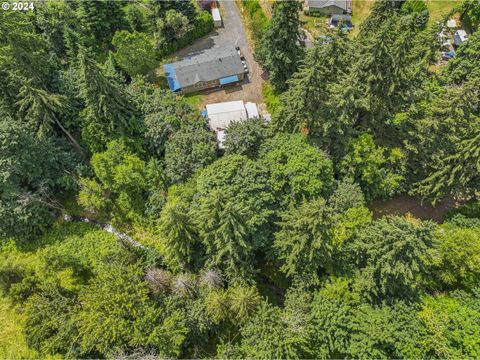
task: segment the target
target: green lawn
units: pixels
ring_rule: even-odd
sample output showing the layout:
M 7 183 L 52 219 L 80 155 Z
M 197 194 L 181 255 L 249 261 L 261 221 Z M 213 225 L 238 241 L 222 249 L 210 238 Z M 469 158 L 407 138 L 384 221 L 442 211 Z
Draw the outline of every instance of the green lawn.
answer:
M 317 37 L 324 34 L 324 30 L 327 26 L 326 23 L 327 17 L 323 16 L 309 16 L 305 15 L 302 10 L 300 14 L 300 20 L 302 21 L 302 25 L 304 29 L 305 29 L 315 37 Z
M 450 11 L 452 10 L 454 6 L 459 4 L 460 2 L 461 1 L 441 0 L 427 0 L 427 5 L 430 15 L 430 21 L 438 21 Z
M 352 22 L 354 26 L 353 30 L 351 31 L 351 35 L 354 36 L 358 34 L 360 28 L 360 24 L 369 16 L 372 5 L 373 7 L 374 0 L 353 0 L 352 9 Z
M 360 25 L 369 15 L 372 7 L 375 0 L 353 0 L 352 22 L 355 26 L 351 33 L 352 35 L 356 35 L 359 31 Z M 461 0 L 425 0 L 430 14 L 430 21 L 438 21 L 451 10 L 454 6 L 459 4 Z
M 200 93 L 196 92 L 194 93 L 192 93 L 184 95 L 184 98 L 189 105 L 194 108 L 200 109 L 200 108 L 202 101 L 202 96 Z

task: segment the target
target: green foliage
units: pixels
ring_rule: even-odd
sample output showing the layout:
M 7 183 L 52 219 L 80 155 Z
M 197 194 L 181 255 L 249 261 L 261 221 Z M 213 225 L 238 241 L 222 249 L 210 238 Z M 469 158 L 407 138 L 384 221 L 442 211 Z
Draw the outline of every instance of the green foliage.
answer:
M 172 23 L 165 23 L 164 20 L 159 20 L 162 29 L 168 33 L 169 32 L 173 38 L 170 40 L 164 38 L 162 33 L 157 33 L 157 46 L 160 46 L 160 50 L 163 57 L 189 44 L 213 31 L 214 27 L 213 19 L 210 13 L 206 12 L 203 12 L 198 15 L 193 26 L 183 22 L 187 19 L 185 18 L 177 12 L 172 13 L 173 20 Z M 181 26 L 175 30 L 170 27 L 172 25 Z M 181 1 L 181 3 L 189 3 L 186 1 Z M 176 36 L 180 33 L 181 37 Z M 180 25 L 178 21 L 178 20 L 180 20 Z
M 267 130 L 265 121 L 260 118 L 252 118 L 242 122 L 235 122 L 229 125 L 226 131 L 225 148 L 225 154 L 235 154 L 247 156 L 252 159 L 256 157 L 260 147 L 267 135 Z
M 298 70 L 289 81 L 289 89 L 282 96 L 281 101 L 282 105 L 281 110 L 274 118 L 274 127 L 280 130 L 294 133 L 304 129 L 311 137 L 320 137 L 326 148 L 338 148 L 338 143 L 345 135 L 351 125 L 351 119 L 340 119 L 336 118 L 338 103 L 332 99 L 332 94 L 341 76 L 347 71 L 350 60 L 347 56 L 349 43 L 345 34 L 341 32 L 337 34 L 329 32 L 323 40 L 316 41 L 314 48 L 308 51 L 305 58 L 301 63 Z
M 300 201 L 303 197 L 312 198 L 328 193 L 333 184 L 333 174 L 332 163 L 323 152 L 310 145 L 302 135 L 296 135 L 278 134 L 274 138 L 267 140 L 261 148 L 260 155 L 260 161 L 264 166 L 268 168 L 270 176 L 270 184 L 273 189 L 279 205 L 285 207 L 292 201 Z
M 116 49 L 114 56 L 119 66 L 131 76 L 139 75 L 146 75 L 157 66 L 157 61 L 153 43 L 147 35 L 143 33 L 135 32 L 132 33 L 124 30 L 115 33 L 112 42 Z
M 25 336 L 28 344 L 34 349 L 44 354 L 67 354 L 75 356 L 81 356 L 75 348 L 76 344 L 73 340 L 76 335 L 74 325 L 71 320 L 70 314 L 73 310 L 75 303 L 74 293 L 66 291 L 60 287 L 53 284 L 46 284 L 39 292 L 31 297 L 26 308 L 26 314 L 27 320 L 25 326 Z
M 307 353 L 305 348 L 307 339 L 301 328 L 296 326 L 295 319 L 285 316 L 280 308 L 271 305 L 266 302 L 263 302 L 254 317 L 241 329 L 242 341 L 234 353 L 235 357 L 249 358 L 253 357 L 260 358 L 287 358 L 292 359 L 305 358 Z M 226 356 L 232 356 L 232 354 L 220 354 Z
M 462 20 L 466 28 L 473 30 L 478 30 L 480 25 L 480 4 L 478 0 L 464 0 L 460 6 L 460 10 L 462 14 Z
M 273 89 L 271 85 L 266 82 L 265 81 L 262 85 L 262 95 L 265 101 L 266 106 L 271 115 L 274 116 L 276 115 L 279 110 L 280 112 L 281 106 L 281 102 L 279 94 Z
M 77 29 L 81 37 L 82 45 L 94 48 L 98 52 L 104 49 L 111 41 L 116 31 L 125 27 L 123 7 L 122 2 L 115 2 L 102 1 L 98 2 L 75 2 L 70 5 L 75 10 L 78 21 L 79 21 Z
M 479 104 L 478 39 L 475 31 L 446 66 L 439 62 L 438 35 L 448 17 L 427 27 L 429 15 L 424 2 L 378 0 L 355 38 L 331 28 L 304 50 L 298 1 L 275 2 L 270 24 L 259 1 L 239 1 L 257 56 L 273 83 L 261 86 L 266 105 L 274 118 L 270 127 L 257 118 L 234 124 L 227 130 L 225 154 L 217 149 L 215 137 L 204 119 L 177 94 L 160 90 L 152 77 L 156 58 L 162 58 L 213 30 L 211 14 L 198 11 L 193 0 L 126 2 L 40 2 L 34 12 L 0 11 L 0 256 L 0 357 L 12 358 L 207 358 L 479 358 L 479 211 Z M 411 217 L 373 219 L 374 199 L 388 198 L 405 190 L 431 200 L 473 200 L 443 224 L 423 223 Z M 467 32 L 478 26 L 478 0 L 467 0 L 447 15 L 461 20 Z M 92 225 L 76 222 L 84 215 L 114 226 L 143 245 L 136 247 Z M 83 159 L 82 165 L 66 143 L 67 138 Z
M 166 252 L 164 260 L 169 267 L 173 270 L 185 270 L 192 261 L 193 248 L 197 240 L 197 235 L 191 219 L 189 215 L 189 204 L 180 198 L 176 198 L 170 195 L 166 204 L 162 209 L 158 223 L 158 231 L 162 241 L 165 245 Z
M 209 130 L 204 122 L 197 121 L 197 122 L 189 124 L 178 131 L 172 136 L 166 144 L 165 153 L 165 172 L 167 177 L 171 183 L 179 183 L 185 181 L 197 171 L 205 167 L 214 161 L 216 157 L 217 143 L 214 133 Z
M 271 209 L 273 200 L 272 191 L 268 181 L 268 175 L 265 168 L 244 156 L 236 155 L 228 155 L 218 160 L 202 171 L 197 180 L 197 201 L 200 207 L 213 192 L 218 192 L 225 201 L 238 209 L 242 209 L 243 225 L 245 229 L 248 240 L 255 249 L 266 246 L 268 241 L 267 234 L 270 225 Z
M 425 325 L 426 331 L 426 336 L 422 339 L 420 343 L 428 357 L 478 357 L 480 346 L 479 342 L 480 328 L 478 321 L 480 315 L 478 306 L 479 300 L 477 291 L 477 297 L 464 296 L 458 299 L 442 295 L 434 297 L 427 297 L 419 314 L 420 318 Z M 477 304 L 473 308 L 469 303 Z
M 94 281 L 80 293 L 79 300 L 82 305 L 75 316 L 81 341 L 81 346 L 84 351 L 95 351 L 105 354 L 113 354 L 121 350 L 128 350 L 143 346 L 153 346 L 158 349 L 161 356 L 178 356 L 185 337 L 186 329 L 180 313 L 166 309 L 162 312 L 157 311 L 149 299 L 146 284 L 141 281 L 141 273 L 139 268 L 135 266 L 122 267 L 114 266 L 107 266 L 98 273 Z
M 459 47 L 455 58 L 448 62 L 445 71 L 448 81 L 454 84 L 460 84 L 464 82 L 469 78 L 471 79 L 480 76 L 479 68 L 480 64 L 480 60 L 478 58 L 478 54 L 480 50 L 480 34 L 477 32 L 470 35 L 467 42 L 463 45 Z
M 349 246 L 349 251 L 356 266 L 356 285 L 359 291 L 372 300 L 387 299 L 404 299 L 415 298 L 418 294 L 418 284 L 420 276 L 424 275 L 426 271 L 426 262 L 428 258 L 428 250 L 432 247 L 433 235 L 433 223 L 412 223 L 405 219 L 392 217 L 379 220 L 362 230 Z
M 292 1 L 283 1 L 274 3 L 273 10 L 272 19 L 266 28 L 259 43 L 259 45 L 255 50 L 255 56 L 269 73 L 269 80 L 275 90 L 284 91 L 287 87 L 286 82 L 297 69 L 298 65 L 304 54 L 302 46 L 303 42 L 300 31 L 299 11 L 301 8 L 301 3 L 296 0 Z
M 21 11 L 2 11 L 0 15 L 0 33 L 2 37 L 0 41 L 0 74 L 3 80 L 0 86 L 0 92 L 3 104 L 12 110 L 21 86 L 24 84 L 24 79 L 32 79 L 32 85 L 36 87 L 45 87 L 45 84 L 49 84 L 53 81 L 56 67 L 54 60 L 49 54 L 48 43 L 41 34 L 35 33 L 35 26 L 32 22 L 27 12 Z
M 133 135 L 138 129 L 139 125 L 135 116 L 136 110 L 135 105 L 127 95 L 123 88 L 114 80 L 104 75 L 100 67 L 87 54 L 85 50 L 81 50 L 78 55 L 79 67 L 79 94 L 85 104 L 85 108 L 81 114 L 83 120 L 82 133 L 82 137 L 92 151 L 99 151 L 103 150 L 109 141 L 124 136 Z
M 207 262 L 207 266 L 220 268 L 227 278 L 231 281 L 243 279 L 248 276 L 253 258 L 253 254 L 254 248 L 248 240 L 247 230 L 245 225 L 246 221 L 246 209 L 237 204 L 231 202 L 218 190 L 213 190 L 207 196 L 203 198 L 194 216 L 200 237 L 206 249 Z
M 389 150 L 375 144 L 373 138 L 370 134 L 364 133 L 357 140 L 350 142 L 350 148 L 341 165 L 340 171 L 346 176 L 351 177 L 360 184 L 367 200 L 371 200 L 378 197 L 385 198 L 389 198 L 403 189 L 404 176 L 405 170 L 405 156 L 400 148 L 394 148 Z
M 424 11 L 428 11 L 427 6 L 424 1 L 418 0 L 407 0 L 402 6 L 402 11 L 404 11 L 407 13 L 420 13 Z
M 280 229 L 275 235 L 274 248 L 277 250 L 279 259 L 283 261 L 281 269 L 288 277 L 297 277 L 301 279 L 315 279 L 318 268 L 331 269 L 333 248 L 332 244 L 331 223 L 332 221 L 330 212 L 324 199 L 320 198 L 318 199 L 304 202 L 297 208 L 292 207 L 285 213 L 281 215 L 281 220 L 279 224 Z
M 87 178 L 80 179 L 80 184 L 81 190 L 79 194 L 79 203 L 90 211 L 104 217 L 109 216 L 116 222 L 121 223 L 127 221 L 134 221 L 138 220 L 145 210 L 145 201 L 147 196 L 148 182 L 146 165 L 144 161 L 130 151 L 123 142 L 113 141 L 107 145 L 107 150 L 101 153 L 97 153 L 92 156 L 91 165 L 96 177 L 91 179 Z
M 441 284 L 447 288 L 464 288 L 471 289 L 478 285 L 480 277 L 480 222 L 477 227 L 469 228 L 447 223 L 438 228 L 435 238 L 436 245 L 436 251 L 433 260 L 432 274 Z
M 0 237 L 15 236 L 28 238 L 41 232 L 50 225 L 53 219 L 52 214 L 52 209 L 58 207 L 53 194 L 55 192 L 74 189 L 75 185 L 71 176 L 78 161 L 74 154 L 61 144 L 50 138 L 39 139 L 28 129 L 23 125 L 8 118 L 3 118 L 0 122 L 0 176 L 2 180 L 0 187 Z
M 268 25 L 269 21 L 264 12 L 258 0 L 242 0 L 239 2 L 245 10 L 247 17 L 247 25 L 251 35 L 254 47 L 257 48 L 266 29 Z
M 185 126 L 196 121 L 197 117 L 194 110 L 185 102 L 172 92 L 155 89 L 152 93 L 147 95 L 143 102 L 142 109 L 145 115 L 144 121 L 145 123 L 145 129 L 144 134 L 147 140 L 148 147 L 160 158 L 164 155 L 166 142 L 172 135 Z

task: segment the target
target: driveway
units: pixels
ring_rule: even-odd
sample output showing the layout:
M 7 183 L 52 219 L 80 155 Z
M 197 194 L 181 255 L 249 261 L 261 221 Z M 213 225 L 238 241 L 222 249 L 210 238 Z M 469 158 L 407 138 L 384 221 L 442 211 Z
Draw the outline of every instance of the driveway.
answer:
M 194 56 L 203 53 L 216 51 L 220 48 L 225 47 L 240 47 L 242 54 L 245 58 L 249 69 L 249 73 L 245 80 L 238 85 L 233 85 L 220 90 L 211 89 L 202 92 L 202 96 L 201 107 L 203 108 L 206 104 L 220 102 L 239 100 L 250 101 L 258 104 L 263 103 L 263 99 L 261 91 L 262 80 L 261 75 L 263 71 L 259 65 L 253 60 L 253 53 L 247 38 L 239 10 L 234 0 L 221 0 L 219 6 L 223 22 L 223 27 L 215 29 L 212 33 L 188 46 L 175 52 L 174 56 L 181 59 L 187 56 Z

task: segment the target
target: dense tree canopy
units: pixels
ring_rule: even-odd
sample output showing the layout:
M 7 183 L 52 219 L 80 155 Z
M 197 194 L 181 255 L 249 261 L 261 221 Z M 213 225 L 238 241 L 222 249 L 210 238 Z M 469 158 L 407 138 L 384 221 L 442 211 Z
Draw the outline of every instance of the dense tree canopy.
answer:
M 445 16 L 439 19 L 440 2 L 376 0 L 367 19 L 354 8 L 355 31 L 314 26 L 319 35 L 305 46 L 305 29 L 324 21 L 302 13 L 300 1 L 275 1 L 270 21 L 257 0 L 233 2 L 227 6 L 240 6 L 255 44 L 255 57 L 264 69 L 250 65 L 249 82 L 239 91 L 224 89 L 208 97 L 202 92 L 187 96 L 169 91 L 159 65 L 213 28 L 212 17 L 191 0 L 145 1 L 35 1 L 35 11 L 0 11 L 0 335 L 0 358 L 460 358 L 480 358 L 480 315 L 480 48 L 478 0 L 441 4 Z M 198 108 L 215 97 L 255 96 L 257 87 L 264 90 L 265 104 L 258 104 L 262 117 L 233 123 L 225 129 L 223 147 Z M 446 22 L 453 17 L 469 36 L 448 61 L 441 58 L 441 37 L 454 37 Z M 264 105 L 272 112 L 272 121 L 264 121 Z M 193 47 L 212 45 L 205 38 Z

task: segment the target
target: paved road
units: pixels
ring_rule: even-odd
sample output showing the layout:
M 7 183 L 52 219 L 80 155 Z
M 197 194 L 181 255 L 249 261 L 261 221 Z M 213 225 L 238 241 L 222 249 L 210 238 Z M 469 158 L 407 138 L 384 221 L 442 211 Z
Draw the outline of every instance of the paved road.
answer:
M 246 60 L 249 71 L 248 79 L 238 86 L 231 86 L 221 90 L 206 90 L 202 99 L 202 106 L 209 103 L 238 100 L 251 101 L 258 104 L 263 103 L 263 98 L 261 92 L 261 85 L 263 81 L 261 77 L 263 71 L 253 58 L 253 54 L 244 29 L 239 10 L 234 0 L 220 0 L 220 10 L 223 22 L 223 27 L 217 29 L 209 35 L 178 51 L 174 55 L 179 58 L 191 56 L 216 50 L 223 47 L 239 47 Z

